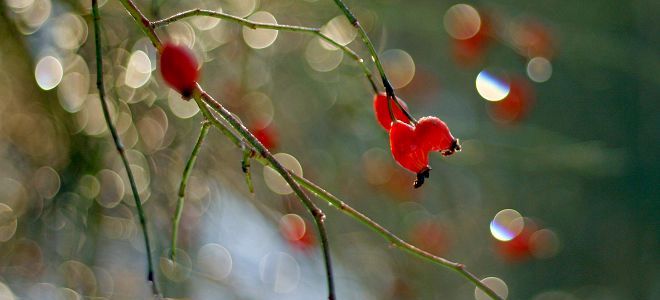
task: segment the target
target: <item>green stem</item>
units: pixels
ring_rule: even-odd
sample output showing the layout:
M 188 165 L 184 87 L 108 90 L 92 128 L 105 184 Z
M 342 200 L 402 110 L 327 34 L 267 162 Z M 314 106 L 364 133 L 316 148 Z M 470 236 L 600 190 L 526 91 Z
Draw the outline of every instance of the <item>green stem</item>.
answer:
M 247 19 L 216 11 L 201 9 L 194 9 L 175 14 L 169 17 L 150 22 L 150 25 L 153 29 L 166 26 L 174 22 L 187 18 L 195 16 L 206 16 L 220 19 L 236 23 L 252 29 L 269 29 L 283 31 L 307 33 L 315 35 L 343 51 L 347 55 L 357 62 L 372 88 L 374 93 L 378 93 L 378 89 L 373 79 L 371 72 L 360 56 L 348 47 L 343 45 L 326 35 L 322 33 L 320 29 L 316 28 L 290 25 L 255 22 Z
M 360 212 L 348 205 L 338 198 L 307 179 L 298 176 L 294 174 L 294 179 L 303 187 L 314 194 L 321 199 L 324 200 L 344 213 L 375 231 L 391 244 L 413 255 L 431 262 L 448 268 L 459 273 L 473 283 L 480 289 L 494 299 L 502 299 L 499 295 L 480 281 L 480 279 L 465 269 L 465 265 L 447 260 L 447 259 L 434 255 L 418 248 L 406 242 L 382 226 Z
M 357 19 L 347 6 L 346 6 L 342 0 L 333 0 L 347 18 L 350 23 L 356 28 L 363 42 L 367 48 L 371 56 L 372 60 L 375 64 L 381 77 L 382 82 L 385 88 L 386 94 L 389 100 L 394 102 L 401 111 L 416 125 L 417 121 L 396 99 L 396 96 L 393 88 L 388 79 L 373 43 L 370 40 L 366 32 Z M 393 121 L 396 120 L 392 112 L 391 105 L 387 104 Z
M 109 110 L 108 104 L 105 98 L 105 91 L 103 79 L 103 70 L 102 51 L 100 31 L 100 15 L 97 0 L 92 0 L 92 9 L 94 26 L 95 40 L 95 47 L 97 71 L 97 79 L 96 84 L 99 92 L 99 96 L 101 103 L 105 121 L 108 127 L 114 142 L 116 149 L 120 156 L 128 177 L 137 210 L 145 244 L 145 249 L 148 263 L 147 272 L 147 278 L 152 284 L 152 291 L 158 297 L 159 293 L 155 278 L 149 233 L 147 227 L 147 220 L 131 168 L 127 158 L 123 144 L 112 122 Z
M 380 235 L 391 244 L 412 255 L 442 266 L 446 267 L 460 274 L 471 282 L 489 296 L 494 299 L 503 299 L 487 286 L 481 282 L 477 276 L 466 270 L 465 265 L 450 261 L 444 258 L 431 254 L 408 243 L 365 215 L 353 208 L 337 197 L 305 178 L 292 174 L 293 179 L 304 188 L 318 197 L 352 218 L 365 225 Z M 237 147 L 241 147 L 241 140 L 221 122 L 210 113 L 205 103 L 198 102 L 206 118 L 217 128 L 231 140 L 232 140 Z M 270 162 L 262 156 L 255 152 L 254 160 L 265 166 L 270 166 Z
M 160 52 L 162 47 L 162 43 L 157 35 L 153 29 L 149 20 L 141 11 L 135 4 L 132 0 L 119 0 L 122 5 L 133 18 L 140 26 L 139 27 L 152 43 L 156 49 Z
M 254 193 L 254 189 L 251 178 L 251 174 L 250 169 L 251 165 L 250 162 L 250 158 L 253 154 L 254 153 L 251 149 L 247 149 L 247 148 L 244 144 L 243 147 L 243 156 L 241 164 L 242 171 L 244 172 L 247 186 L 250 193 Z
M 172 232 L 170 257 L 173 262 L 176 258 L 176 254 L 179 226 L 183 210 L 185 199 L 185 193 L 188 180 L 192 172 L 192 170 L 197 158 L 201 147 L 207 135 L 211 124 L 207 121 L 203 121 L 201 129 L 198 138 L 192 151 L 184 169 L 178 192 L 178 199 L 176 209 L 173 218 Z
M 327 281 L 329 294 L 328 299 L 335 300 L 335 295 L 334 280 L 326 229 L 324 223 L 325 215 L 309 198 L 293 178 L 294 174 L 280 164 L 267 149 L 236 117 L 197 85 L 194 94 L 195 98 L 199 97 L 225 120 L 229 123 L 231 127 L 253 147 L 255 148 L 257 153 L 268 161 L 270 167 L 274 169 L 277 173 L 281 175 L 314 218 L 321 240 L 322 250 L 324 257 Z
M 276 168 L 272 164 L 273 160 L 277 165 L 281 166 L 270 154 L 233 115 L 208 95 L 199 86 L 194 90 L 197 95 L 194 99 L 205 117 L 237 146 L 241 148 L 241 138 L 228 127 L 231 127 L 243 136 L 246 132 L 253 140 L 246 137 L 251 144 L 254 140 L 261 148 L 252 145 L 255 149 L 264 151 L 256 151 L 254 159 L 265 166 L 271 166 L 286 179 L 294 179 L 309 191 L 318 195 L 322 199 L 339 208 L 341 211 L 364 224 L 380 234 L 393 244 L 409 253 L 440 265 L 448 267 L 465 277 L 493 299 L 503 299 L 481 282 L 479 278 L 466 271 L 464 265 L 452 262 L 419 249 L 399 238 L 380 225 L 358 211 L 352 208 L 334 196 L 315 185 L 306 184 L 307 180 L 284 170 L 280 173 L 283 168 Z M 144 31 L 149 31 L 154 34 L 146 34 L 158 50 L 162 45 L 152 28 L 148 26 L 149 20 L 145 28 L 145 23 L 140 21 L 139 14 L 137 17 L 128 10 Z M 230 126 L 224 124 L 217 119 L 209 109 L 209 106 L 220 110 L 218 112 L 225 121 L 229 122 Z M 330 260 L 326 258 L 326 272 L 332 275 Z M 130 0 L 118 0 L 126 7 L 130 5 L 134 6 Z M 333 291 L 332 276 L 328 276 L 329 290 Z M 299 187 L 296 181 L 292 184 L 286 181 L 296 192 Z M 321 215 L 314 214 L 318 226 L 318 219 L 322 224 L 323 219 L 316 216 L 323 216 L 321 211 Z M 323 244 L 324 254 L 328 253 L 327 244 Z M 321 226 L 318 231 L 323 232 L 325 227 Z M 330 292 L 330 298 L 334 298 L 334 293 Z M 264 157 L 263 154 L 267 154 L 270 158 Z M 338 201 L 329 201 L 334 198 Z M 201 95 L 203 99 L 199 99 Z

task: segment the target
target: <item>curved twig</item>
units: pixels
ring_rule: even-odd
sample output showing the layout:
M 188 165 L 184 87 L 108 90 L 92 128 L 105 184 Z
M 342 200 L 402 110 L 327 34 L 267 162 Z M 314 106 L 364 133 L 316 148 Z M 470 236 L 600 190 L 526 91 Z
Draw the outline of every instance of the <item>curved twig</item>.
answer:
M 105 91 L 103 79 L 103 72 L 102 51 L 100 31 L 100 15 L 97 0 L 92 0 L 92 8 L 95 38 L 95 47 L 97 71 L 97 79 L 96 83 L 105 121 L 108 127 L 117 151 L 120 156 L 128 177 L 137 210 L 145 244 L 145 248 L 148 262 L 147 271 L 147 278 L 152 284 L 152 290 L 155 295 L 160 296 L 155 278 L 154 268 L 153 266 L 150 240 L 147 225 L 147 218 L 142 205 L 133 174 L 128 161 L 123 144 L 111 119 L 108 104 L 105 97 Z
M 208 133 L 211 124 L 206 120 L 202 125 L 198 138 L 187 162 L 183 172 L 178 192 L 178 198 L 175 213 L 173 217 L 172 228 L 171 247 L 170 258 L 173 262 L 176 258 L 176 254 L 179 226 L 183 210 L 185 199 L 185 193 L 188 180 L 192 172 L 193 167 L 195 163 L 201 147 Z
M 313 34 L 341 50 L 347 55 L 357 62 L 373 89 L 374 93 L 379 93 L 370 70 L 365 64 L 363 59 L 351 49 L 346 46 L 339 43 L 322 32 L 320 28 L 316 28 L 290 25 L 265 23 L 252 21 L 247 19 L 216 11 L 201 9 L 194 9 L 175 14 L 169 17 L 150 22 L 151 29 L 153 29 L 169 25 L 171 23 L 191 17 L 198 16 L 206 16 L 216 18 L 233 22 L 252 29 L 269 29 L 281 31 L 298 32 Z

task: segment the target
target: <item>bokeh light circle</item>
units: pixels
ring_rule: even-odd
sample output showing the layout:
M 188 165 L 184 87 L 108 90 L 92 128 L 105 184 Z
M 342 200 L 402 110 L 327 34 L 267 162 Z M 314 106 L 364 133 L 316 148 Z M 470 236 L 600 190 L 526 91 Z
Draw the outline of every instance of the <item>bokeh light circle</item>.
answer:
M 273 44 L 277 38 L 278 34 L 278 30 L 266 29 L 254 29 L 247 27 L 243 27 L 243 37 L 247 45 L 255 49 L 262 49 L 267 47 Z M 248 19 L 255 22 L 273 24 L 277 24 L 277 20 L 275 18 L 271 13 L 264 11 L 260 11 L 251 15 Z
M 508 287 L 506 283 L 502 279 L 495 277 L 488 277 L 481 280 L 481 282 L 495 292 L 499 296 L 503 299 L 506 299 L 508 296 Z M 475 287 L 474 296 L 476 300 L 488 300 L 493 299 L 477 287 Z
M 189 255 L 183 249 L 177 248 L 175 260 L 171 260 L 169 256 L 171 249 L 168 248 L 164 250 L 159 262 L 159 265 L 162 272 L 169 280 L 176 282 L 181 282 L 189 278 L 192 270 L 192 261 Z
M 223 0 L 223 6 L 228 14 L 240 17 L 245 17 L 251 14 L 255 10 L 258 5 L 259 0 Z
M 16 232 L 17 226 L 17 218 L 12 208 L 4 203 L 0 203 L 0 242 L 5 242 L 12 238 Z
M 521 214 L 515 210 L 511 209 L 505 209 L 498 212 L 490 223 L 490 231 L 494 238 L 501 241 L 509 241 L 516 237 L 517 235 L 521 233 L 524 227 L 524 220 Z
M 199 108 L 195 101 L 187 101 L 183 99 L 179 93 L 171 89 L 169 90 L 167 101 L 168 101 L 168 105 L 173 114 L 179 118 L 184 119 L 190 118 L 194 116 L 199 112 Z
M 275 252 L 268 254 L 262 258 L 259 264 L 259 268 L 260 278 L 263 283 L 271 288 L 275 293 L 288 293 L 294 291 L 297 287 L 299 283 L 301 275 L 300 267 L 297 261 L 289 254 L 282 252 Z
M 224 247 L 218 244 L 213 243 L 209 243 L 200 248 L 197 257 L 197 269 L 202 273 L 214 280 L 222 280 L 229 276 L 232 270 L 233 262 L 230 252 Z
M 280 220 L 279 226 L 282 233 L 287 240 L 293 241 L 300 240 L 304 235 L 306 231 L 306 225 L 303 219 L 299 215 L 295 214 L 287 214 L 282 216 Z
M 72 72 L 68 72 L 63 77 L 58 88 L 58 98 L 62 108 L 71 113 L 78 112 L 82 107 L 87 97 L 89 89 L 89 73 Z
M 56 58 L 52 56 L 46 56 L 39 60 L 35 68 L 35 76 L 38 86 L 44 90 L 50 90 L 54 88 L 61 82 L 63 75 L 63 70 L 61 62 Z
M 263 170 L 263 175 L 266 185 L 274 192 L 278 194 L 283 195 L 289 194 L 293 192 L 291 188 L 281 175 L 274 170 L 270 167 L 265 167 Z M 296 158 L 289 154 L 285 153 L 278 153 L 272 156 L 285 168 L 289 170 L 294 174 L 302 177 L 303 173 L 302 167 Z
M 499 76 L 490 71 L 484 70 L 477 75 L 475 83 L 476 84 L 476 88 L 480 96 L 489 101 L 499 101 L 505 98 L 509 93 L 510 89 L 510 85 L 508 81 L 503 76 Z
M 55 19 L 53 27 L 53 37 L 56 45 L 63 49 L 74 50 L 84 43 L 87 38 L 88 32 L 87 24 L 82 17 L 71 13 L 64 13 Z
M 197 29 L 202 30 L 204 31 L 213 29 L 215 27 L 220 23 L 221 19 L 213 17 L 207 16 L 196 16 L 192 18 L 191 17 L 191 22 Z M 217 7 L 214 11 L 221 13 L 223 12 L 221 7 Z
M 357 35 L 357 30 L 348 20 L 344 15 L 339 15 L 332 19 L 321 28 L 321 32 L 341 45 L 345 46 L 354 40 Z M 325 41 L 321 41 L 321 45 L 325 48 L 329 50 L 336 50 L 337 47 Z
M 150 59 L 146 53 L 141 50 L 137 50 L 132 53 L 130 57 L 126 68 L 125 79 L 125 84 L 132 88 L 138 88 L 144 85 L 149 79 L 151 75 L 151 63 Z
M 543 57 L 534 57 L 528 62 L 526 70 L 529 78 L 533 81 L 540 83 L 548 81 L 552 75 L 552 66 L 551 62 L 547 59 Z
M 530 237 L 531 253 L 535 258 L 544 259 L 550 258 L 555 256 L 559 252 L 560 244 L 559 239 L 555 232 L 549 229 L 542 229 L 533 233 Z
M 61 181 L 59 174 L 51 167 L 46 166 L 38 169 L 34 174 L 32 178 L 32 182 L 34 187 L 41 197 L 46 199 L 50 199 L 54 197 L 60 189 Z
M 406 51 L 399 49 L 390 49 L 382 53 L 380 57 L 386 74 L 392 85 L 396 89 L 404 87 L 411 82 L 415 74 L 415 64 L 413 58 Z
M 310 41 L 305 50 L 305 58 L 310 67 L 315 70 L 319 72 L 328 72 L 333 70 L 338 67 L 341 62 L 343 58 L 343 52 L 338 49 L 334 50 L 330 50 L 323 46 L 323 42 L 319 39 L 314 39 Z
M 468 39 L 476 35 L 480 29 L 482 23 L 481 18 L 477 10 L 472 6 L 465 4 L 456 4 L 448 9 L 444 16 L 443 21 L 444 26 L 449 35 L 456 39 L 463 40 Z
M 99 196 L 95 200 L 102 206 L 106 208 L 111 208 L 115 206 L 120 203 L 125 193 L 125 187 L 121 177 L 119 174 L 112 170 L 105 169 L 98 172 L 97 177 L 100 184 Z

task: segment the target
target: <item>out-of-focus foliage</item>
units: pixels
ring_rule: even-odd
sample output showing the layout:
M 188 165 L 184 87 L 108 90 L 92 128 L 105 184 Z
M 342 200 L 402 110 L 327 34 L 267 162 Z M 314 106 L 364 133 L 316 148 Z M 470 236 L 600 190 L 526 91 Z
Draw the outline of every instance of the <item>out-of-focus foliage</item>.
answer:
M 307 34 L 244 29 L 238 25 L 206 17 L 190 18 L 157 31 L 163 38 L 190 46 L 202 65 L 202 86 L 235 113 L 289 168 L 309 178 L 402 237 L 428 251 L 466 264 L 495 287 L 508 289 L 509 299 L 658 299 L 660 295 L 658 228 L 659 137 L 658 106 L 660 79 L 658 5 L 656 1 L 495 1 L 476 3 L 389 0 L 348 2 L 379 50 L 392 83 L 415 116 L 438 115 L 462 142 L 463 152 L 448 158 L 431 156 L 432 175 L 422 189 L 412 190 L 413 175 L 396 165 L 390 156 L 387 133 L 378 126 L 372 111 L 373 92 L 355 62 L 333 47 Z M 127 178 L 104 123 L 97 94 L 90 1 L 66 0 L 2 0 L 0 6 L 0 299 L 139 299 L 148 297 L 143 243 Z M 124 142 L 150 222 L 160 285 L 166 297 L 201 299 L 322 299 L 326 292 L 318 240 L 308 214 L 277 175 L 253 163 L 254 194 L 248 193 L 240 167 L 241 153 L 220 134 L 210 133 L 189 183 L 176 263 L 168 260 L 172 216 L 182 169 L 195 141 L 201 117 L 193 101 L 186 102 L 164 84 L 157 71 L 156 52 L 117 0 L 101 1 L 105 78 L 113 120 Z M 458 275 L 392 249 L 375 234 L 324 204 L 336 270 L 339 299 L 473 299 L 474 287 Z M 178 1 L 136 1 L 151 19 L 198 7 L 213 9 L 258 21 L 317 27 L 370 62 L 364 46 L 331 0 L 263 1 L 254 0 Z

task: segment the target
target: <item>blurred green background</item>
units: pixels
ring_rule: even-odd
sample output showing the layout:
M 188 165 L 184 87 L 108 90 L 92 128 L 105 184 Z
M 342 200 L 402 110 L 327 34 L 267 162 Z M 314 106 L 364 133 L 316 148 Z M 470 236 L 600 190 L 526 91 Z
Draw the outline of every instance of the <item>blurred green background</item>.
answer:
M 414 176 L 395 164 L 390 154 L 387 133 L 378 126 L 372 111 L 373 92 L 353 59 L 305 34 L 246 30 L 236 24 L 205 18 L 188 19 L 157 30 L 163 39 L 190 46 L 202 65 L 202 85 L 264 139 L 271 139 L 271 152 L 291 154 L 307 177 L 403 238 L 431 252 L 468 265 L 468 269 L 508 292 L 508 299 L 660 299 L 659 241 L 660 123 L 657 118 L 660 95 L 660 3 L 650 0 L 628 1 L 389 1 L 348 1 L 380 53 L 390 78 L 414 116 L 436 115 L 445 121 L 463 144 L 463 152 L 447 158 L 431 154 L 431 177 L 421 189 L 411 189 Z M 0 3 L 0 257 L 0 299 L 148 299 L 142 237 L 126 176 L 103 121 L 95 85 L 96 71 L 89 1 L 5 0 Z M 114 120 L 126 147 L 148 215 L 160 287 L 167 298 L 183 299 L 322 299 L 326 292 L 322 260 L 310 216 L 273 176 L 253 162 L 254 194 L 248 193 L 240 167 L 241 152 L 213 129 L 202 149 L 189 186 L 176 264 L 168 260 L 172 216 L 182 170 L 203 120 L 192 102 L 185 102 L 164 84 L 158 73 L 156 51 L 118 2 L 101 1 L 106 86 Z M 455 273 L 401 252 L 355 221 L 315 199 L 325 212 L 336 269 L 339 299 L 475 299 L 474 286 Z M 375 72 L 364 47 L 332 1 L 201 0 L 181 1 L 136 1 L 150 19 L 198 7 L 217 10 L 263 22 L 317 27 L 356 51 Z M 304 234 L 289 234 L 291 225 Z

